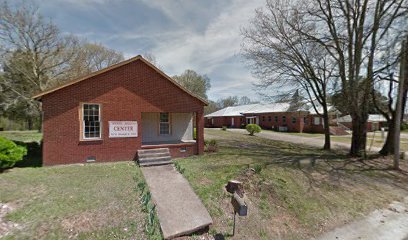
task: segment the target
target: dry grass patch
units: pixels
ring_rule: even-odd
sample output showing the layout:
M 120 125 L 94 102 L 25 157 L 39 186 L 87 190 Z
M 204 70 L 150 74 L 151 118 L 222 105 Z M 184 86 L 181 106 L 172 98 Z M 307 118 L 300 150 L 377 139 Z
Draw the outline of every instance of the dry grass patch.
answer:
M 6 238 L 31 239 L 67 239 L 71 238 L 82 239 L 110 239 L 114 238 L 127 239 L 144 239 L 145 214 L 140 211 L 139 195 L 136 189 L 137 182 L 142 179 L 141 171 L 131 162 L 120 162 L 118 163 L 105 163 L 36 168 L 18 168 L 12 169 L 0 175 L 0 202 L 16 206 L 13 210 L 6 215 L 4 220 L 19 224 L 19 228 L 10 229 Z

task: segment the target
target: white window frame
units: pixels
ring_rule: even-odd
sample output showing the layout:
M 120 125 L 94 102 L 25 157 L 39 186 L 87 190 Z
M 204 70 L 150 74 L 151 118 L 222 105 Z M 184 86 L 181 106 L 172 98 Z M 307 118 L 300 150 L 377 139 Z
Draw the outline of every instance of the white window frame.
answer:
M 101 108 L 101 104 L 95 103 L 82 103 L 82 107 L 81 111 L 82 111 L 81 119 L 82 123 L 82 139 L 85 140 L 98 140 L 102 139 L 102 123 Z M 85 127 L 84 115 L 85 117 L 84 106 L 87 105 L 98 105 L 99 126 L 99 136 L 97 137 L 86 137 L 85 134 Z
M 170 135 L 171 133 L 171 121 L 170 119 L 171 117 L 169 112 L 162 112 L 160 113 L 159 114 L 159 135 Z M 162 133 L 161 129 L 162 123 L 165 124 L 167 123 L 168 125 L 168 133 Z M 161 114 L 168 114 L 168 121 L 166 122 L 161 122 Z

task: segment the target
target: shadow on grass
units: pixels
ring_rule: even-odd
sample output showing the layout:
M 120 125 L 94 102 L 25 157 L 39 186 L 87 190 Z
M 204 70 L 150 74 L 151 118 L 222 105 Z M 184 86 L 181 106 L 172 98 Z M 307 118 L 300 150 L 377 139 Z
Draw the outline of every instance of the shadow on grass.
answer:
M 42 167 L 42 144 L 37 142 L 28 142 L 14 141 L 17 145 L 26 147 L 27 149 L 27 154 L 23 159 L 23 160 L 16 163 L 14 167 L 24 168 L 25 167 Z
M 408 187 L 405 183 L 408 179 L 408 164 L 401 164 L 403 170 L 392 170 L 392 160 L 378 155 L 369 155 L 368 158 L 350 158 L 346 151 L 338 150 L 327 151 L 314 147 L 266 139 L 248 137 L 248 139 L 223 139 L 220 146 L 223 150 L 217 153 L 221 160 L 233 156 L 245 157 L 243 161 L 218 163 L 211 168 L 221 168 L 233 165 L 238 168 L 248 168 L 260 165 L 264 168 L 270 166 L 276 166 L 287 167 L 297 169 L 306 176 L 309 181 L 311 189 L 315 185 L 319 185 L 322 176 L 328 176 L 331 180 L 332 184 L 338 183 L 346 178 L 358 182 L 369 182 L 371 181 L 390 184 L 400 189 L 408 191 Z

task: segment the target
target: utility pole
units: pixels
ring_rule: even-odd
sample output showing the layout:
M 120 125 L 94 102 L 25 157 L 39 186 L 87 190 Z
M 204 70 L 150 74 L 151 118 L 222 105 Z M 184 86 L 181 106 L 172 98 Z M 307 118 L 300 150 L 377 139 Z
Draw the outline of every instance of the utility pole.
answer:
M 395 124 L 395 142 L 394 140 L 395 145 L 394 160 L 393 165 L 394 169 L 398 170 L 399 168 L 400 154 L 400 128 L 402 116 L 402 98 L 404 86 L 404 82 L 408 80 L 408 44 L 408 35 L 407 37 L 402 43 L 401 49 L 400 70 L 399 81 L 397 101 L 396 109 Z

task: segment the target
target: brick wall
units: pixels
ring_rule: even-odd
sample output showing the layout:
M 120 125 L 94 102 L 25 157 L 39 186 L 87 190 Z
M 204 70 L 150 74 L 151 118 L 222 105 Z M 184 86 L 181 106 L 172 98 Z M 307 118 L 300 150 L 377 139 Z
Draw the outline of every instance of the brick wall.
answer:
M 42 98 L 44 116 L 43 121 L 44 142 L 43 153 L 43 165 L 50 165 L 72 163 L 83 163 L 88 156 L 95 156 L 97 162 L 128 160 L 134 159 L 137 149 L 141 149 L 141 136 L 143 129 L 141 118 L 141 112 L 195 112 L 197 116 L 198 127 L 202 128 L 204 124 L 203 111 L 203 103 L 180 89 L 149 66 L 138 60 L 70 86 L 44 96 Z M 80 103 L 96 103 L 101 104 L 102 134 L 102 140 L 90 141 L 80 141 Z M 137 121 L 139 137 L 135 138 L 109 138 L 108 121 Z M 187 150 L 190 154 L 200 152 L 204 148 L 203 139 L 199 140 L 195 151 Z
M 233 117 L 219 117 L 205 118 L 205 127 L 210 128 L 221 128 L 222 126 L 226 126 L 230 128 L 240 128 L 242 123 L 245 123 L 245 117 L 235 116 Z M 232 119 L 234 119 L 234 125 L 232 125 Z
M 264 129 L 269 129 L 278 130 L 280 126 L 281 127 L 287 127 L 288 132 L 302 132 L 304 129 L 303 118 L 307 116 L 307 113 L 301 112 L 279 112 L 277 113 L 270 113 L 256 114 L 259 118 L 259 125 Z

